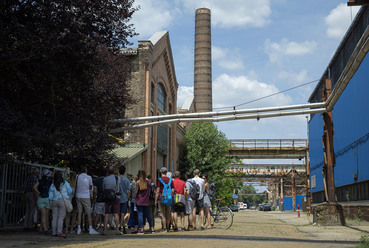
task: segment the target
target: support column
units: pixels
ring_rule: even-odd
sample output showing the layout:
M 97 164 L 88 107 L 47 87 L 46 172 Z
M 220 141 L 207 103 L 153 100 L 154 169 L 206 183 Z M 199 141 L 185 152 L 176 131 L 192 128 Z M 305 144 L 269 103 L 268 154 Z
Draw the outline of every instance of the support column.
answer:
M 323 113 L 324 133 L 323 138 L 324 160 L 324 164 L 323 171 L 327 202 L 332 202 L 332 203 L 336 202 L 336 198 L 334 178 L 334 171 L 335 159 L 333 143 L 333 136 L 334 132 L 332 116 L 332 111 L 327 113 Z M 332 89 L 332 82 L 330 78 L 327 78 L 325 82 L 326 83 L 325 90 L 323 96 L 323 100 L 326 101 L 331 93 Z

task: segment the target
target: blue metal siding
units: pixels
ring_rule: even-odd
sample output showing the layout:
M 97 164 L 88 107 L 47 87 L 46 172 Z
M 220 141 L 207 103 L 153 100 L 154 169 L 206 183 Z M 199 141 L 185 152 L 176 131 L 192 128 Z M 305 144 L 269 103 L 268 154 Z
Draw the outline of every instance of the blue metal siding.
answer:
M 334 148 L 336 156 L 335 177 L 335 186 L 337 187 L 364 181 L 369 180 L 369 134 L 369 99 L 369 57 L 367 55 L 336 104 L 333 111 L 334 137 Z M 316 187 L 311 189 L 313 193 L 324 189 L 322 174 L 323 149 L 321 140 L 323 132 L 323 124 L 321 115 L 316 114 L 312 118 L 309 123 L 310 158 L 311 176 L 316 175 Z M 353 173 L 357 173 L 358 177 L 357 181 L 354 180 Z
M 284 211 L 291 211 L 293 210 L 293 206 L 292 197 L 284 197 Z M 297 204 L 299 204 L 299 207 L 301 210 L 302 206 L 302 201 L 304 197 L 305 199 L 305 196 L 297 195 L 296 198 L 296 204 L 295 208 L 297 211 Z
M 315 114 L 309 122 L 309 144 L 310 166 L 310 175 L 315 177 L 316 187 L 311 187 L 311 192 L 315 192 L 324 190 L 323 177 L 322 173 L 323 165 L 322 160 L 323 162 L 323 148 L 322 144 L 323 128 L 323 122 L 321 114 Z

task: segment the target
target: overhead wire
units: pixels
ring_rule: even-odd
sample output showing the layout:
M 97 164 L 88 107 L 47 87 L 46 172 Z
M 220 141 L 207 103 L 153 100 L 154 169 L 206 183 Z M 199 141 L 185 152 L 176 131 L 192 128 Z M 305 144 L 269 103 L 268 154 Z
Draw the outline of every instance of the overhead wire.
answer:
M 221 107 L 215 108 L 213 109 L 223 109 L 232 108 L 234 109 L 241 106 L 251 103 L 268 98 L 276 95 L 281 94 L 288 91 L 311 84 L 319 81 L 319 79 L 315 80 L 305 83 L 299 85 L 288 89 L 271 94 L 263 97 L 252 100 L 247 102 L 232 106 L 225 107 Z

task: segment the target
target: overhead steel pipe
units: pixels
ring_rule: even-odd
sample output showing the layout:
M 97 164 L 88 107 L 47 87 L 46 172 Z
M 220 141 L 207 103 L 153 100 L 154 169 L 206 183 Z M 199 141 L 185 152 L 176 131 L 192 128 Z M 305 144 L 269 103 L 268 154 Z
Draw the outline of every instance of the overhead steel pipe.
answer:
M 234 120 L 251 119 L 256 119 L 276 117 L 285 116 L 299 115 L 314 114 L 319 113 L 326 112 L 326 108 L 320 108 L 316 109 L 307 110 L 291 111 L 285 111 L 281 112 L 281 111 L 274 113 L 262 113 L 243 115 L 237 115 L 222 117 L 197 118 L 186 118 L 172 119 L 153 122 L 123 127 L 110 130 L 109 133 L 116 133 L 142 128 L 154 126 L 174 123 L 187 122 L 218 122 Z

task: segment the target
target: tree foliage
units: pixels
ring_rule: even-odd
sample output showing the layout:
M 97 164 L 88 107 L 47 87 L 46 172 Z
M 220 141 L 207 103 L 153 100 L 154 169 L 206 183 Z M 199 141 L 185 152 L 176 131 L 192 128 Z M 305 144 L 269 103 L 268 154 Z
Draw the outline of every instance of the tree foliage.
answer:
M 191 126 L 190 131 L 185 134 L 185 141 L 181 148 L 179 163 L 179 168 L 183 176 L 186 171 L 192 171 L 195 169 L 199 169 L 202 175 L 208 175 L 210 183 L 215 183 L 216 189 L 216 197 L 224 199 L 224 204 L 230 204 L 232 201 L 233 190 L 239 188 L 242 183 L 235 178 L 225 177 L 225 173 L 232 161 L 232 158 L 227 157 L 230 144 L 224 133 L 220 132 L 213 123 L 193 123 Z
M 0 155 L 2 159 L 9 156 L 34 162 L 55 164 L 62 160 L 69 160 L 72 166 L 83 164 L 94 166 L 101 165 L 111 158 L 106 151 L 115 141 L 104 132 L 107 119 L 122 117 L 126 106 L 132 102 L 126 82 L 129 70 L 123 55 L 119 53 L 119 49 L 129 44 L 128 38 L 136 35 L 133 26 L 127 23 L 136 9 L 132 7 L 133 0 L 122 1 L 116 0 L 83 0 L 75 1 L 55 0 L 47 1 L 9 0 L 1 2 L 0 32 L 0 115 L 2 120 L 0 124 Z
M 193 123 L 191 126 L 190 131 L 185 134 L 185 143 L 182 152 L 182 156 L 180 159 L 180 166 L 190 171 L 198 168 L 202 174 L 206 174 L 209 176 L 209 180 L 214 181 L 219 181 L 230 164 L 231 160 L 227 157 L 229 145 L 229 141 L 226 139 L 225 134 L 219 131 L 213 123 Z

